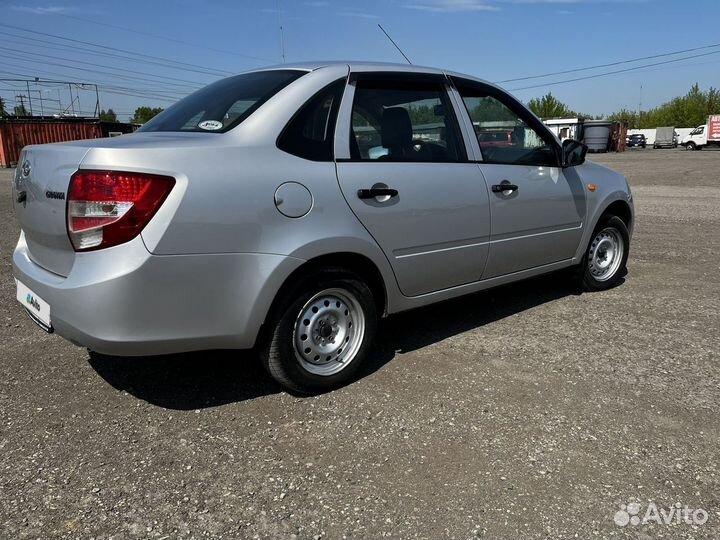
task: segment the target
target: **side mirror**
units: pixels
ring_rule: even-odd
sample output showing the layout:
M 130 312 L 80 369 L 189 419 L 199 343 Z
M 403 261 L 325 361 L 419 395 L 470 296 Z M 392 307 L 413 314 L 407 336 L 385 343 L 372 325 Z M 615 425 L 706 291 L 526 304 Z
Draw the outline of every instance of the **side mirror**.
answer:
M 574 140 L 565 140 L 562 145 L 562 167 L 564 168 L 576 166 L 583 164 L 585 160 L 588 149 L 586 145 Z

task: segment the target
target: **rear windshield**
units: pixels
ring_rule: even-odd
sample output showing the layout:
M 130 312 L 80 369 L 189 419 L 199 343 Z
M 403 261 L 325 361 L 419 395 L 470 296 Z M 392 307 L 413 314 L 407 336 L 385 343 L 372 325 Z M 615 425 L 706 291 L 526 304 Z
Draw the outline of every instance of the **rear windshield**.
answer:
M 184 98 L 151 120 L 137 131 L 144 132 L 173 131 L 192 132 L 208 132 L 221 133 L 233 128 L 249 116 L 266 101 L 287 85 L 302 76 L 305 72 L 296 70 L 273 70 L 243 74 L 223 79 L 209 85 Z

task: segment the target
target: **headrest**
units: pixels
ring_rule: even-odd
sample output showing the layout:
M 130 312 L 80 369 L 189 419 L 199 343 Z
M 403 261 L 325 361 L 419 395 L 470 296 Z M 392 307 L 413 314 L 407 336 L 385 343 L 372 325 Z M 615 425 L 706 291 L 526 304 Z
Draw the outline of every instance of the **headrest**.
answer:
M 408 111 L 404 108 L 398 107 L 384 109 L 381 123 L 382 135 L 382 147 L 389 148 L 396 146 L 400 146 L 404 147 L 412 145 L 412 127 L 410 117 Z

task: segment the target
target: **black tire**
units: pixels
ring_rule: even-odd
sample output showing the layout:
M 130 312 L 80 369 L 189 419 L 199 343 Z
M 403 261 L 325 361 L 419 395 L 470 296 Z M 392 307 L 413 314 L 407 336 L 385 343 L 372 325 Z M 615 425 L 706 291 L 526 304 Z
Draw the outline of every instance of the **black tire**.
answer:
M 581 281 L 584 291 L 600 291 L 609 289 L 618 285 L 627 273 L 627 263 L 630 247 L 629 233 L 626 225 L 619 217 L 612 215 L 606 215 L 601 218 L 592 235 L 581 265 Z M 597 246 L 599 234 L 606 232 L 617 240 L 622 241 L 622 255 L 617 266 L 611 274 L 606 276 L 598 276 L 599 268 L 591 261 L 597 261 L 592 256 Z
M 276 312 L 270 323 L 269 331 L 264 343 L 259 349 L 262 362 L 269 373 L 280 385 L 294 392 L 307 395 L 325 392 L 342 386 L 352 381 L 372 348 L 377 326 L 378 312 L 372 291 L 359 277 L 338 269 L 329 269 L 316 272 L 302 280 L 286 295 L 288 299 Z M 332 361 L 329 356 L 324 365 L 331 371 L 338 363 L 343 365 L 338 372 L 318 374 L 308 369 L 326 369 L 313 365 L 296 346 L 294 330 L 303 312 L 308 309 L 308 302 L 321 292 L 330 290 L 338 292 L 340 300 L 356 301 L 354 311 L 362 310 L 364 331 L 354 346 L 355 352 L 349 360 L 346 356 L 344 362 L 339 361 L 343 359 L 342 346 Z M 307 339 L 314 341 L 314 337 L 322 338 L 316 331 L 322 312 L 308 326 Z M 342 313 L 348 314 L 343 305 L 343 311 L 337 314 L 336 321 L 341 326 Z M 326 337 L 333 340 L 329 347 L 334 346 L 336 338 L 342 334 Z M 352 327 L 353 321 L 343 319 L 344 325 Z M 349 347 L 355 338 L 349 340 L 351 330 L 347 328 Z M 355 328 L 359 327 L 360 319 L 358 315 Z M 308 344 L 318 348 L 317 341 Z M 328 317 L 333 318 L 332 312 L 328 312 Z
M 694 151 L 696 150 L 696 146 L 695 143 L 691 142 L 686 145 L 686 150 L 689 151 Z

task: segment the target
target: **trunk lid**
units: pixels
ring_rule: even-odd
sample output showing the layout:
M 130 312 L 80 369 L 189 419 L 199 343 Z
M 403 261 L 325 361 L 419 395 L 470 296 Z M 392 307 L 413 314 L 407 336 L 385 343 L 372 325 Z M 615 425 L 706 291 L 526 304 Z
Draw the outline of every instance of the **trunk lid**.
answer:
M 67 192 L 71 176 L 78 168 L 89 148 L 65 144 L 51 144 L 47 145 L 26 147 L 21 153 L 13 184 L 13 204 L 18 221 L 25 235 L 29 256 L 35 263 L 49 271 L 62 276 L 67 276 L 74 262 L 75 254 L 67 233 L 66 214 Z

